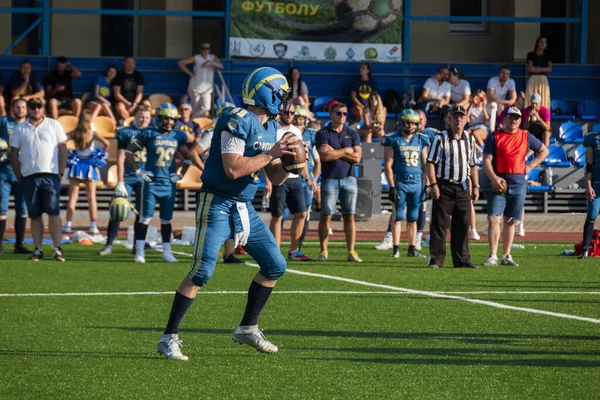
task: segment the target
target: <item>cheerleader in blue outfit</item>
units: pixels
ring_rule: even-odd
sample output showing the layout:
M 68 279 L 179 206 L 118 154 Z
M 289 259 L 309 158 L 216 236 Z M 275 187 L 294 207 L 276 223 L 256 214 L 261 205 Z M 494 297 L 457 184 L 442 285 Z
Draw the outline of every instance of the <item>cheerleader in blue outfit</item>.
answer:
M 68 134 L 70 140 L 74 141 L 75 149 L 69 151 L 68 159 L 69 175 L 69 200 L 67 208 L 67 213 L 66 222 L 63 228 L 64 233 L 71 233 L 71 223 L 77 204 L 79 193 L 80 183 L 84 183 L 87 194 L 90 221 L 90 227 L 89 232 L 93 234 L 99 233 L 96 223 L 97 209 L 96 188 L 97 182 L 101 182 L 101 178 L 99 168 L 103 167 L 106 163 L 107 155 L 106 151 L 109 145 L 108 141 L 93 130 L 92 121 L 94 115 L 88 112 L 85 112 L 81 114 L 77 127 L 73 131 Z M 101 146 L 96 146 L 97 142 Z

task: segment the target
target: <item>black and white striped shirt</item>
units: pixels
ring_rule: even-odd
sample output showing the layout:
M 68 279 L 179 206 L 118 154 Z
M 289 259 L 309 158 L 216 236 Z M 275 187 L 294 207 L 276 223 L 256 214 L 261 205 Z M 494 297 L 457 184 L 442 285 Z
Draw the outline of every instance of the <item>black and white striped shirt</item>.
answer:
M 442 179 L 459 184 L 465 182 L 470 175 L 470 169 L 477 164 L 477 158 L 474 137 L 464 131 L 460 140 L 456 140 L 451 133 L 445 130 L 435 136 L 430 146 L 427 161 L 436 165 L 436 177 Z

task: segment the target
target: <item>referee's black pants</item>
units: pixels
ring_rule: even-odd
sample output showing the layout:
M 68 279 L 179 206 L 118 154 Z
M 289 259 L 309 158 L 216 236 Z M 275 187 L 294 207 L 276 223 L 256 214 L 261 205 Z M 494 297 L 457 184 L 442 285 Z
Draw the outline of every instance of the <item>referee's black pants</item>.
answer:
M 450 218 L 452 218 L 451 227 L 451 250 L 453 265 L 456 267 L 464 266 L 470 262 L 470 256 L 468 246 L 468 236 L 471 219 L 471 202 L 470 191 L 461 185 L 441 182 L 438 180 L 440 195 L 438 200 L 433 199 L 432 213 L 430 227 L 430 254 L 429 265 L 437 265 L 443 268 L 446 251 L 446 236 L 447 228 L 450 223 Z

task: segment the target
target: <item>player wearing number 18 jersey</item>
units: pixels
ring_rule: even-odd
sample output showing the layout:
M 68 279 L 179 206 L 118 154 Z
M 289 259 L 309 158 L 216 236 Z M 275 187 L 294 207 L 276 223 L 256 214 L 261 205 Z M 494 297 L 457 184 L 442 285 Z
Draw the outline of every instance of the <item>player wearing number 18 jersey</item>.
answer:
M 203 170 L 203 165 L 196 152 L 189 152 L 186 145 L 187 136 L 184 132 L 172 129 L 180 113 L 172 103 L 163 103 L 156 110 L 155 114 L 159 122 L 159 126 L 146 128 L 139 131 L 126 153 L 128 163 L 142 179 L 142 193 L 139 212 L 140 217 L 135 229 L 136 262 L 145 263 L 144 249 L 146 233 L 157 204 L 160 204 L 161 234 L 163 244 L 163 262 L 179 262 L 171 253 L 170 242 L 172 229 L 171 224 L 175 202 L 176 182 L 182 178 L 176 173 L 177 167 L 175 160 L 175 153 L 178 152 L 186 159 L 186 163 L 194 163 L 199 169 Z M 140 168 L 135 159 L 134 152 L 141 150 L 146 149 L 146 162 L 144 168 Z
M 409 247 L 407 256 L 414 257 L 425 257 L 415 250 L 417 223 L 421 201 L 421 196 L 424 188 L 423 169 L 427 155 L 426 150 L 429 144 L 429 140 L 427 136 L 416 132 L 420 118 L 417 112 L 411 109 L 407 109 L 402 112 L 400 118 L 402 125 L 401 130 L 389 136 L 383 136 L 381 143 L 384 147 L 384 163 L 386 177 L 390 185 L 390 199 L 394 204 L 395 217 L 392 223 L 393 249 L 392 257 L 399 257 L 399 246 L 401 225 L 400 221 L 404 220 L 404 212 L 407 208 L 406 215 Z

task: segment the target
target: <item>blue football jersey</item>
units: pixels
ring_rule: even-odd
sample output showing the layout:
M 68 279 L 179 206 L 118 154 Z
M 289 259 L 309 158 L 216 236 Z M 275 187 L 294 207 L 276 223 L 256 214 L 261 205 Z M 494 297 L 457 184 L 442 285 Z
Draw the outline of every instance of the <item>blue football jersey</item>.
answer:
M 269 123 L 267 130 L 254 113 L 241 108 L 229 108 L 222 113 L 216 124 L 210 149 L 210 155 L 207 160 L 202 175 L 203 186 L 202 191 L 216 194 L 235 201 L 245 202 L 250 201 L 254 198 L 259 182 L 260 170 L 251 175 L 232 180 L 227 177 L 224 170 L 221 149 L 221 133 L 225 131 L 245 141 L 244 157 L 253 157 L 271 149 L 276 141 L 276 124 Z
M 423 149 L 429 145 L 429 138 L 425 135 L 418 133 L 413 134 L 409 141 L 402 133 L 397 132 L 391 135 L 382 137 L 381 145 L 393 148 L 394 153 L 393 172 L 400 180 L 402 176 L 409 175 L 420 178 L 423 169 L 421 153 Z
M 593 161 L 592 166 L 592 181 L 600 181 L 600 133 L 591 133 L 586 135 L 584 139 L 583 145 L 587 148 L 592 148 L 594 153 Z
M 308 151 L 307 155 L 308 169 L 310 175 L 312 175 L 314 168 L 313 149 L 316 144 L 316 135 L 317 131 L 312 129 L 305 129 L 302 136 L 302 139 Z
M 3 117 L 0 117 L 0 138 L 6 141 L 7 145 L 10 146 L 10 140 L 12 136 L 16 122 L 12 117 L 7 116 Z M 7 173 L 12 174 L 13 172 L 11 164 L 10 157 L 4 162 L 0 162 L 0 173 Z
M 130 146 L 132 141 L 135 137 L 138 132 L 138 130 L 134 127 L 129 126 L 127 127 L 124 126 L 117 129 L 115 136 L 117 141 L 117 145 L 118 149 L 126 149 Z M 146 148 L 142 148 L 133 154 L 135 160 L 140 168 L 144 169 L 146 161 Z M 138 177 L 133 170 L 129 165 L 129 163 L 125 162 L 124 171 L 124 177 Z
M 170 175 L 176 172 L 177 166 L 175 160 L 175 155 L 179 147 L 186 144 L 187 138 L 186 134 L 178 130 L 172 130 L 167 133 L 161 133 L 158 129 L 149 127 L 139 130 L 135 140 L 146 149 L 146 154 L 147 158 L 145 166 L 146 170 L 154 173 L 153 182 L 158 184 L 171 185 Z

